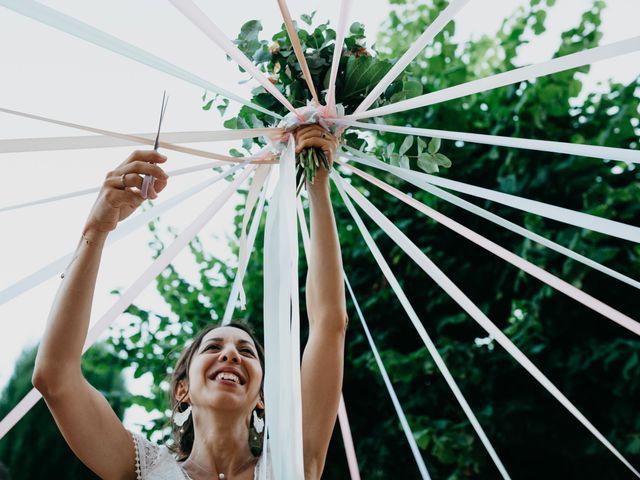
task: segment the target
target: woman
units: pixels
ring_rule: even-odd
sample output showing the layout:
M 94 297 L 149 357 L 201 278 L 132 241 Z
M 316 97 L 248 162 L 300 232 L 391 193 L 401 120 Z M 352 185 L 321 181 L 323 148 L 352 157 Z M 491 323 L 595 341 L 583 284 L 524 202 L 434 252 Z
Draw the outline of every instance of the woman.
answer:
M 250 446 L 256 443 L 249 433 L 260 430 L 263 405 L 262 393 L 264 364 L 259 343 L 241 325 L 209 328 L 202 332 L 184 352 L 175 370 L 171 391 L 175 422 L 185 424 L 175 428 L 177 460 L 167 450 L 127 431 L 101 394 L 86 382 L 81 372 L 80 359 L 88 328 L 93 294 L 103 246 L 109 232 L 143 202 L 139 192 L 145 173 L 158 179 L 148 194 L 153 200 L 166 187 L 167 176 L 160 167 L 167 158 L 153 151 L 138 151 L 107 175 L 97 200 L 89 216 L 74 260 L 68 268 L 53 305 L 46 331 L 37 356 L 33 384 L 43 395 L 65 439 L 77 456 L 96 474 L 105 479 L 150 480 L 253 479 L 258 466 L 269 466 L 264 456 L 257 457 Z M 311 225 L 311 247 L 307 285 L 307 306 L 310 328 L 309 338 L 304 351 L 301 369 L 304 467 L 306 480 L 320 478 L 336 417 L 342 382 L 346 314 L 340 249 L 329 193 L 328 172 L 321 169 L 312 185 L 308 185 Z M 337 145 L 336 138 L 317 125 L 300 127 L 295 133 L 298 151 L 311 147 L 321 148 L 332 163 Z

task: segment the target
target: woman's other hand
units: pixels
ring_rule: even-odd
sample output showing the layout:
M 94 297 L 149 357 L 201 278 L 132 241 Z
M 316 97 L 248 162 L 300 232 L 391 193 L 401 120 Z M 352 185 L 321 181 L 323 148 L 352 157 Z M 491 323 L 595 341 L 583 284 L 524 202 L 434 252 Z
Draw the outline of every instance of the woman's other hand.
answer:
M 156 182 L 151 182 L 148 192 L 149 199 L 155 199 L 162 190 L 166 187 L 168 176 L 157 164 L 163 163 L 168 159 L 155 151 L 135 151 L 120 165 L 115 169 L 107 174 L 97 199 L 90 213 L 85 226 L 85 232 L 92 230 L 103 232 L 109 232 L 115 229 L 119 221 L 123 220 L 133 213 L 144 201 L 140 190 L 142 186 L 144 175 L 150 175 L 156 178 Z
M 333 134 L 317 124 L 301 126 L 294 133 L 296 145 L 296 153 L 300 153 L 303 150 L 310 148 L 320 148 L 325 155 L 330 166 L 333 165 L 339 141 Z M 326 183 L 328 180 L 328 174 L 327 170 L 323 168 L 319 168 L 313 183 L 317 184 L 319 179 Z

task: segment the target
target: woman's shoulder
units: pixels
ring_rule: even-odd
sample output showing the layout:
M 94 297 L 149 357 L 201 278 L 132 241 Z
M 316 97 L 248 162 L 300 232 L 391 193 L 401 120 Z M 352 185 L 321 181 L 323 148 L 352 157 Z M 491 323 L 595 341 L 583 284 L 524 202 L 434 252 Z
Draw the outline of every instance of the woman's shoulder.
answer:
M 136 433 L 130 432 L 135 447 L 136 457 L 136 468 L 137 480 L 181 480 L 186 478 L 173 455 L 166 446 L 160 445 L 150 441 L 142 435 Z

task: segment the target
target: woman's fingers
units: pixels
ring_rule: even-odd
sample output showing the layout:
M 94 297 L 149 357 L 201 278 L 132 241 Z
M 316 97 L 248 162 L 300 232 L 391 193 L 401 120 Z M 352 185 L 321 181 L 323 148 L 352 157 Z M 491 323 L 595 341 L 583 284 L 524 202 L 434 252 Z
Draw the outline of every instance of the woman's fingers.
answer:
M 125 161 L 122 165 L 124 165 L 138 161 L 149 163 L 164 163 L 167 159 L 167 157 L 153 150 L 135 150 Z
M 101 231 L 108 232 L 116 228 L 118 222 L 126 218 L 138 208 L 144 201 L 141 190 L 144 182 L 144 176 L 148 175 L 157 179 L 155 187 L 150 188 L 148 194 L 149 198 L 157 198 L 158 192 L 166 187 L 168 176 L 157 164 L 166 162 L 166 157 L 154 151 L 134 151 L 127 160 L 114 170 L 107 173 L 103 186 L 97 200 L 94 205 L 87 221 L 87 225 L 93 225 Z
M 124 185 L 127 187 L 135 187 L 139 189 L 142 187 L 143 179 L 140 175 L 136 174 L 125 174 L 123 180 Z
M 301 141 L 297 146 L 296 150 L 298 151 L 298 147 L 301 150 L 313 147 L 320 148 L 324 151 L 334 151 L 337 147 L 337 142 L 330 141 L 319 137 L 311 137 Z
M 319 126 L 315 126 L 318 128 L 309 128 L 301 129 L 296 132 L 296 141 L 302 141 L 308 138 L 314 137 L 318 137 L 330 140 L 336 139 L 330 132 Z
M 116 170 L 116 173 L 122 174 L 126 174 L 135 173 L 141 175 L 147 174 L 153 176 L 157 178 L 168 178 L 167 174 L 158 166 L 154 164 L 138 160 L 127 164 L 120 168 Z
M 316 123 L 312 125 L 306 125 L 302 126 L 295 130 L 296 138 L 307 135 L 311 136 L 320 134 L 327 131 Z
M 160 193 L 166 186 L 168 181 L 167 179 L 160 178 L 156 178 L 156 180 L 153 184 L 154 190 L 156 193 Z
M 335 150 L 338 144 L 337 142 L 333 142 L 317 137 L 312 137 L 304 140 L 296 144 L 296 153 L 300 153 L 301 151 L 306 149 L 312 147 L 320 148 L 324 150 Z
M 104 187 L 111 189 L 122 190 L 126 190 L 134 188 L 140 188 L 142 183 L 142 179 L 139 175 L 131 173 L 127 174 L 119 174 L 115 172 L 106 178 L 104 183 Z
M 157 192 L 156 192 L 154 182 L 152 182 L 149 187 L 148 192 L 148 198 L 152 199 L 152 200 L 157 198 L 158 196 Z
M 105 186 L 121 191 L 126 190 L 137 189 L 134 194 L 142 198 L 139 191 L 143 188 L 144 180 L 144 176 L 148 175 L 156 179 L 152 182 L 153 188 L 149 189 L 148 194 L 149 198 L 157 198 L 157 194 L 166 187 L 168 176 L 157 164 L 165 161 L 167 158 L 154 151 L 136 151 L 120 166 L 115 170 L 109 173 L 105 182 Z
M 296 151 L 299 152 L 305 147 L 301 146 L 307 141 L 314 138 L 320 139 L 335 148 L 337 147 L 338 141 L 336 137 L 330 132 L 316 124 L 308 126 L 302 127 L 295 132 L 296 142 Z
M 314 147 L 320 148 L 325 145 L 326 142 L 321 139 L 318 137 L 312 137 L 301 141 L 297 145 L 297 146 L 296 150 L 300 149 L 301 150 Z

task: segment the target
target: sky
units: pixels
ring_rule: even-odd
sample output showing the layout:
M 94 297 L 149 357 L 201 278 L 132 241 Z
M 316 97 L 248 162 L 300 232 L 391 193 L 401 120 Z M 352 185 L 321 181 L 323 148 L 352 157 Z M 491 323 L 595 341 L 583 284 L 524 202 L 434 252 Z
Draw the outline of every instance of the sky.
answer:
M 77 123 L 127 133 L 155 131 L 163 89 L 171 95 L 162 131 L 216 130 L 224 128 L 217 112 L 201 110 L 203 90 L 0 7 L 0 106 Z M 248 99 L 253 82 L 238 86 L 238 81 L 246 79 L 221 51 L 167 2 L 151 0 L 97 2 L 82 0 L 61 0 L 41 2 L 134 44 Z M 75 248 L 88 212 L 95 197 L 87 196 L 0 214 L 0 290 Z M 99 186 L 106 172 L 124 160 L 132 148 L 103 149 L 9 154 L 0 154 L 0 207 L 51 195 Z M 22 349 L 39 341 L 60 279 L 56 277 L 0 307 L 0 321 L 5 327 L 0 334 L 0 388 L 5 384 Z M 129 286 L 151 262 L 148 231 L 143 228 L 105 250 L 91 320 L 99 318 L 115 300 L 110 290 Z M 591 3 L 586 0 L 561 0 L 548 12 L 548 31 L 518 53 L 522 65 L 550 59 L 557 45 L 560 31 L 576 25 L 581 14 Z M 458 39 L 467 40 L 495 31 L 523 0 L 472 0 L 456 18 Z M 260 17 L 266 32 L 274 32 L 282 22 L 275 2 L 248 0 L 240 8 L 220 9 L 221 2 L 196 2 L 233 39 L 245 21 Z M 605 44 L 637 35 L 640 4 L 637 0 L 609 0 L 602 26 Z M 83 132 L 0 113 L 0 138 L 21 138 L 83 135 Z M 610 77 L 626 83 L 640 75 L 640 52 L 601 62 L 593 67 L 585 84 L 587 89 L 597 89 L 597 83 Z M 178 231 L 187 226 L 226 185 L 222 182 L 200 193 L 162 217 L 163 224 L 173 226 Z M 230 257 L 227 240 L 232 230 L 233 202 L 228 204 L 200 234 L 205 243 L 217 256 Z M 386 0 L 356 0 L 352 18 L 364 24 L 369 38 L 374 38 L 389 11 Z M 293 17 L 318 9 L 315 19 L 337 21 L 339 0 L 288 0 Z M 168 198 L 201 181 L 211 173 L 201 172 L 171 179 L 162 197 Z M 138 298 L 135 303 L 165 314 L 167 309 L 151 285 Z M 163 152 L 169 155 L 168 170 L 198 164 L 204 160 L 173 152 Z M 188 278 L 195 280 L 188 252 L 181 253 L 174 263 Z M 223 154 L 236 144 L 220 142 L 193 146 Z

